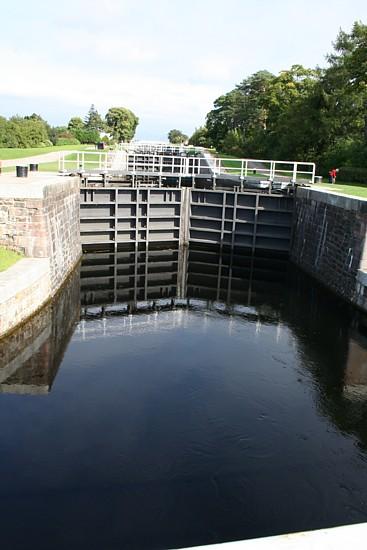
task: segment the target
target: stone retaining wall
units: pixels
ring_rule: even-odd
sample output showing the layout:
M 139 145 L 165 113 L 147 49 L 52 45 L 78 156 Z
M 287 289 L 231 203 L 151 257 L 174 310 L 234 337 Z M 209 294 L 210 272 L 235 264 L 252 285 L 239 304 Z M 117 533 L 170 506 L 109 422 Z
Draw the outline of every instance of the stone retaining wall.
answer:
M 6 333 L 33 314 L 40 306 L 48 300 L 51 294 L 49 259 L 44 259 L 24 259 L 19 261 L 13 266 L 0 274 L 0 336 Z
M 366 200 L 308 189 L 299 188 L 297 192 L 295 203 L 295 210 L 293 236 L 290 256 L 293 262 L 324 284 L 338 295 L 351 302 L 364 307 L 363 290 L 358 283 L 360 274 L 367 265 L 366 256 L 367 204 Z
M 28 317 L 55 294 L 79 260 L 81 255 L 79 209 L 79 178 L 50 175 L 40 173 L 21 181 L 10 175 L 0 176 L 0 245 L 22 252 L 28 258 L 46 260 L 47 268 L 42 267 L 38 284 L 33 280 L 35 275 L 34 270 L 41 269 L 39 264 L 32 264 L 22 261 L 5 272 L 1 275 L 2 287 L 0 298 L 0 337 Z M 42 271 L 46 269 L 47 275 Z

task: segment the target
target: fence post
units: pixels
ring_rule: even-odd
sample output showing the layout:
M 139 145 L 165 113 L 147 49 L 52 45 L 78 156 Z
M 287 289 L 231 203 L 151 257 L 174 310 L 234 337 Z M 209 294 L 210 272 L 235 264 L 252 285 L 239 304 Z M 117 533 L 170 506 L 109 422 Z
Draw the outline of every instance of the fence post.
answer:
M 297 176 L 298 163 L 296 161 L 293 165 L 293 174 L 292 178 L 294 182 L 296 182 Z
M 271 164 L 270 174 L 270 178 L 269 179 L 273 181 L 275 177 L 275 173 L 276 169 L 275 167 L 276 165 L 276 161 L 272 161 Z

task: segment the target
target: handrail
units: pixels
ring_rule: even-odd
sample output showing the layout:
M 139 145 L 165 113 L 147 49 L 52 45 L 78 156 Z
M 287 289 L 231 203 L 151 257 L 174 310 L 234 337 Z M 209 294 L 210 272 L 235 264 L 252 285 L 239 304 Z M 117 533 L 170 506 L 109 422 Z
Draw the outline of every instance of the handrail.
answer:
M 245 158 L 241 159 L 235 158 L 220 158 L 210 156 L 204 153 L 200 156 L 173 155 L 144 153 L 128 152 L 119 161 L 118 150 L 110 152 L 100 152 L 78 151 L 75 159 L 67 159 L 71 152 L 60 152 L 59 161 L 59 171 L 70 171 L 105 170 L 112 169 L 133 174 L 147 173 L 162 176 L 173 175 L 181 177 L 207 174 L 216 178 L 227 175 L 238 176 L 241 181 L 251 176 L 255 176 L 273 181 L 284 181 L 289 180 L 294 182 L 307 179 L 308 183 L 314 183 L 315 179 L 316 167 L 315 163 L 303 161 L 291 161 Z

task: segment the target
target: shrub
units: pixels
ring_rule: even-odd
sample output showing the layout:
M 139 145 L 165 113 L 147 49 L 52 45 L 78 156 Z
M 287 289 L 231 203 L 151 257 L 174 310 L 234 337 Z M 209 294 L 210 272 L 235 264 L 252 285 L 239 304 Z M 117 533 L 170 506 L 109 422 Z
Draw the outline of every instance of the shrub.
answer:
M 328 148 L 319 159 L 318 165 L 320 173 L 326 176 L 329 170 L 334 167 L 336 168 L 341 167 L 354 169 L 354 167 L 360 167 L 367 166 L 366 162 L 367 152 L 364 142 L 350 138 L 343 138 Z M 356 168 L 357 172 L 361 168 Z
M 367 184 L 367 169 L 360 167 L 354 167 L 344 166 L 339 168 L 338 176 L 336 181 L 353 182 Z
M 80 143 L 87 144 L 95 144 L 99 142 L 100 140 L 100 135 L 98 131 L 93 129 L 83 128 L 82 129 L 78 129 L 74 131 L 75 136 L 76 136 Z
M 56 140 L 56 144 L 57 146 L 72 145 L 79 145 L 80 143 L 78 139 L 74 138 L 65 138 L 61 137 Z

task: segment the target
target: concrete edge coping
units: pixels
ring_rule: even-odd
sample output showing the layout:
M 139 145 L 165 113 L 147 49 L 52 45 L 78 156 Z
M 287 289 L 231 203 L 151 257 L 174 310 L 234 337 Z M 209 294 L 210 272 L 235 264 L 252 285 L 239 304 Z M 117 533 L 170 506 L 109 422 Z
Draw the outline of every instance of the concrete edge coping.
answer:
M 335 191 L 309 188 L 298 187 L 296 194 L 296 198 L 301 198 L 311 199 L 344 209 L 358 211 L 367 209 L 367 199 L 344 194 L 340 194 Z
M 50 272 L 50 262 L 49 258 L 25 258 L 20 260 L 15 264 L 6 270 L 0 273 L 0 306 L 7 302 L 11 298 L 15 297 L 17 293 L 25 290 L 44 276 L 49 276 Z
M 37 172 L 27 178 L 17 178 L 14 174 L 9 175 L 5 174 L 0 176 L 0 199 L 43 199 L 49 194 L 60 192 L 65 188 L 73 184 L 79 183 L 79 178 L 76 176 L 63 176 L 53 173 L 39 173 Z
M 349 525 L 325 529 L 276 536 L 235 542 L 193 547 L 186 550 L 293 550 L 344 550 L 347 548 L 353 548 L 353 550 L 364 550 L 366 545 L 367 535 L 367 523 L 360 523 L 362 524 Z

